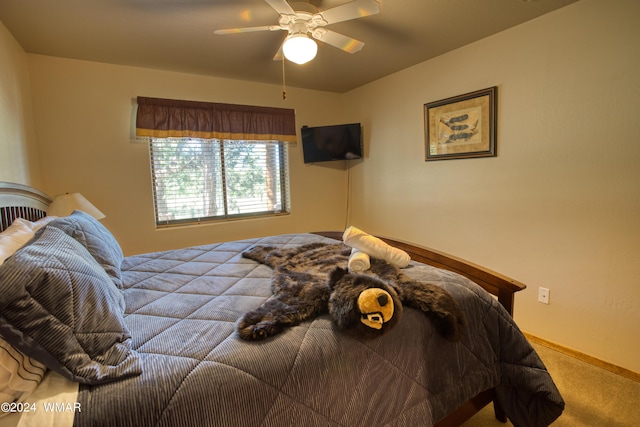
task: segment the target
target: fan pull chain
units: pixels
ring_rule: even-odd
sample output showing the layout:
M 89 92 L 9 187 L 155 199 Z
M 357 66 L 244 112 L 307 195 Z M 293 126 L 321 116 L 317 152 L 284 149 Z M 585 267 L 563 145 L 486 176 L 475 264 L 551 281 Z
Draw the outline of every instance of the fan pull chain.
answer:
M 286 100 L 286 92 L 285 73 L 285 59 L 283 55 L 282 62 L 282 67 L 283 85 L 283 101 Z

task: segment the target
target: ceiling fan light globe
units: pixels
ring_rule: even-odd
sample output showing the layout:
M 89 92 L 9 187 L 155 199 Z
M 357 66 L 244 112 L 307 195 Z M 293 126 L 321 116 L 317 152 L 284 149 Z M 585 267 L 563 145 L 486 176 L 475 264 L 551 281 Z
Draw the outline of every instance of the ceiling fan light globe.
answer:
M 286 59 L 298 64 L 303 64 L 312 60 L 317 55 L 317 43 L 306 35 L 307 34 L 293 34 L 286 38 L 283 44 L 283 53 Z

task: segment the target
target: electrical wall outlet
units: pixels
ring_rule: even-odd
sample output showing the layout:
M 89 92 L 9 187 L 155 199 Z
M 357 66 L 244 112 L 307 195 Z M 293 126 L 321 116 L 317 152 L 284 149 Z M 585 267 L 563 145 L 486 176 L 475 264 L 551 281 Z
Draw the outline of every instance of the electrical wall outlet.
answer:
M 549 304 L 550 290 L 547 288 L 539 287 L 538 296 L 538 302 L 545 304 Z

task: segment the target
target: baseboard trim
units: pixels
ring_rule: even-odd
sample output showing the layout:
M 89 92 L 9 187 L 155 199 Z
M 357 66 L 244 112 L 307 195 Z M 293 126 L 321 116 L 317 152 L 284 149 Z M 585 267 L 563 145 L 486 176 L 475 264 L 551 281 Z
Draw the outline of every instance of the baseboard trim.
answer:
M 595 366 L 621 376 L 640 383 L 640 373 L 627 369 L 575 350 L 528 333 L 524 332 L 523 333 L 528 340 L 532 342 L 549 348 L 564 354 Z

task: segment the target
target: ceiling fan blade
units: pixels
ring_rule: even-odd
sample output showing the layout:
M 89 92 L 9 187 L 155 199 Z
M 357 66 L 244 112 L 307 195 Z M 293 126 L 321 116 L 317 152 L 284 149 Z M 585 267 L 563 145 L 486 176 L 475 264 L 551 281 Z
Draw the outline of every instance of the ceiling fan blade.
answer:
M 282 61 L 284 57 L 282 46 L 281 44 L 280 47 L 276 53 L 273 58 L 274 61 Z
M 283 29 L 280 26 L 276 25 L 266 26 L 249 27 L 239 28 L 225 29 L 215 30 L 214 33 L 218 35 L 224 35 L 242 33 L 250 32 L 269 31 L 275 31 Z
M 284 42 L 288 36 L 288 33 L 283 39 L 279 46 L 279 48 L 273 58 L 274 61 L 281 61 L 284 59 L 284 55 L 283 48 Z
M 295 15 L 296 13 L 286 0 L 265 0 L 269 5 L 281 15 Z
M 320 14 L 328 24 L 331 24 L 343 21 L 359 18 L 376 14 L 380 12 L 380 5 L 378 0 L 357 0 L 320 12 Z
M 324 28 L 320 28 L 312 32 L 312 37 L 323 42 L 343 50 L 349 53 L 355 53 L 359 51 L 364 47 L 364 43 L 360 41 Z

